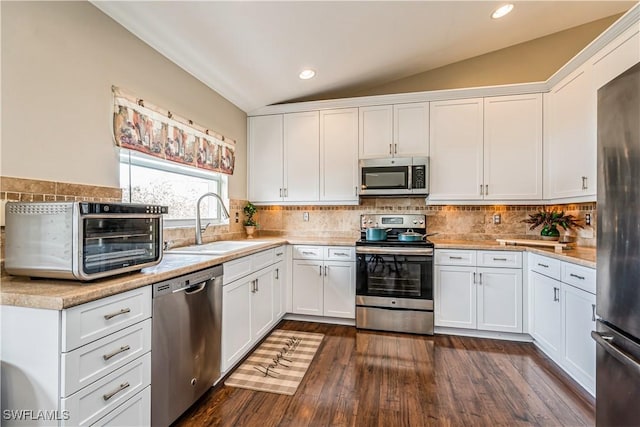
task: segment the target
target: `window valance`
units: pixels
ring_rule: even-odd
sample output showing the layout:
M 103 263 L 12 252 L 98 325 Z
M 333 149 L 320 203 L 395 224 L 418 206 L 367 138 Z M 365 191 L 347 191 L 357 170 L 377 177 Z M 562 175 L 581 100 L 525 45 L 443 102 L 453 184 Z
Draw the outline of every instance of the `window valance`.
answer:
M 125 92 L 121 89 L 113 86 L 114 106 L 114 117 L 113 124 L 115 143 L 119 146 L 144 153 L 170 161 L 203 169 L 220 172 L 229 175 L 233 174 L 235 159 L 235 140 L 230 139 L 196 124 L 192 121 L 178 116 L 167 110 L 153 105 Z

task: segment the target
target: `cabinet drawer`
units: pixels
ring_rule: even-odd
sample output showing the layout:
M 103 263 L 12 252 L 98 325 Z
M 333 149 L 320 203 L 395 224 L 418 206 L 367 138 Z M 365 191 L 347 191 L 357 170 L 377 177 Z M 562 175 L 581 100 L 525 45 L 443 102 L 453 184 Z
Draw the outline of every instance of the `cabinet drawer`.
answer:
M 512 251 L 477 251 L 477 265 L 480 267 L 497 267 L 520 268 L 522 267 L 522 252 Z
M 296 259 L 323 260 L 323 247 L 319 246 L 309 246 L 295 245 L 293 251 L 293 258 Z
M 141 357 L 120 368 L 103 378 L 86 387 L 67 398 L 61 399 L 61 410 L 69 412 L 70 416 L 69 420 L 63 421 L 63 425 L 75 426 L 82 425 L 91 425 L 104 416 L 150 385 L 151 369 L 151 353 L 147 353 Z
M 122 366 L 146 353 L 151 350 L 151 318 L 67 353 L 61 353 L 61 396 L 66 397 Z
M 227 284 L 252 273 L 252 261 L 251 256 L 248 256 L 230 261 L 223 264 L 223 284 Z
M 574 286 L 592 294 L 596 294 L 596 272 L 594 269 L 577 265 L 572 263 L 562 262 L 562 277 L 561 281 Z
M 101 427 L 105 426 L 116 427 L 141 426 L 147 426 L 151 425 L 151 417 L 150 400 L 151 394 L 150 385 L 139 393 L 101 419 L 93 425 Z
M 472 250 L 442 250 L 438 249 L 436 252 L 436 264 L 441 265 L 451 265 L 472 266 L 476 266 L 476 251 Z
M 529 270 L 534 271 L 557 280 L 560 280 L 561 276 L 561 266 L 562 262 L 555 259 L 542 256 L 536 254 L 530 253 L 529 256 Z
M 352 247 L 335 247 L 331 246 L 325 248 L 325 253 L 324 260 L 347 261 L 355 261 L 355 249 Z
M 256 271 L 273 264 L 275 261 L 275 249 L 269 249 L 264 251 L 251 255 L 252 261 L 252 271 Z
M 129 326 L 151 317 L 151 285 L 140 288 L 84 304 L 62 311 L 62 351 L 67 352 Z

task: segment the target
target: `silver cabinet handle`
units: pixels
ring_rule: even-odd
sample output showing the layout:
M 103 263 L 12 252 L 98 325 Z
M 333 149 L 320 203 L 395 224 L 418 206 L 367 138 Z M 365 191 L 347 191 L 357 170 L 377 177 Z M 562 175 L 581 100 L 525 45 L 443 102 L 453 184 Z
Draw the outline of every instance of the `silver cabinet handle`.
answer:
M 256 292 L 259 292 L 259 279 L 256 279 L 255 282 L 255 286 Z
M 559 301 L 559 295 L 558 297 L 559 288 L 555 287 L 553 288 L 554 290 L 554 297 L 553 301 L 555 302 Z
M 612 344 L 614 337 L 608 335 L 604 335 L 593 330 L 591 333 L 592 338 L 607 351 L 607 352 L 621 363 L 632 370 L 636 375 L 640 375 L 640 364 L 632 357 Z
M 354 186 L 354 195 L 357 196 L 358 194 L 357 190 L 357 186 Z
M 537 265 L 545 268 L 549 268 L 549 265 L 538 263 Z
M 476 272 L 473 272 L 473 283 L 476 284 Z
M 479 273 L 479 280 L 478 284 L 480 285 L 484 284 L 482 282 L 482 273 Z
M 252 280 L 251 283 L 251 293 L 255 293 L 257 290 L 256 284 L 256 280 Z
M 106 402 L 118 393 L 124 390 L 129 387 L 131 385 L 127 382 L 124 383 L 120 384 L 120 386 L 115 390 L 109 393 L 103 395 L 103 398 Z
M 333 254 L 336 256 L 346 257 L 350 256 L 349 255 L 345 253 L 341 252 L 337 252 Z
M 315 253 L 314 252 L 306 251 L 302 251 L 302 254 L 307 255 L 315 255 Z
M 507 258 L 495 258 L 494 256 L 493 260 L 496 261 L 507 261 Z
M 288 188 L 284 188 L 284 197 L 288 197 Z
M 489 184 L 485 185 L 485 195 L 489 195 L 488 190 L 488 185 Z
M 397 144 L 394 144 L 394 154 L 397 154 L 398 150 L 397 152 Z
M 392 148 L 392 144 L 389 144 L 389 154 L 393 154 Z
M 594 304 L 592 304 L 592 321 L 596 321 L 596 312 L 595 314 L 596 305 Z
M 319 275 L 322 276 L 322 267 L 320 264 L 319 269 Z
M 461 260 L 464 259 L 460 256 L 449 256 L 449 259 Z
M 324 276 L 327 276 L 328 272 L 328 266 L 325 266 L 324 269 Z
M 279 190 L 279 197 L 283 197 L 283 190 L 281 187 Z
M 482 184 L 480 184 L 480 195 L 484 195 L 484 193 L 483 188 L 484 188 Z
M 587 180 L 588 180 L 587 176 L 583 176 L 581 177 L 582 181 L 582 190 L 586 190 L 588 189 Z
M 117 312 L 105 315 L 104 314 L 104 319 L 107 320 L 109 320 L 117 316 L 131 312 L 131 309 L 127 307 L 122 309 Z
M 128 345 L 124 345 L 119 348 L 111 353 L 103 355 L 103 359 L 106 361 L 119 354 L 126 351 L 130 350 L 130 346 Z
M 584 276 L 580 276 L 573 273 L 570 273 L 570 277 L 573 277 L 581 280 L 585 280 L 585 277 Z
M 279 269 L 278 267 L 275 271 L 276 275 L 275 279 L 278 280 L 279 280 Z

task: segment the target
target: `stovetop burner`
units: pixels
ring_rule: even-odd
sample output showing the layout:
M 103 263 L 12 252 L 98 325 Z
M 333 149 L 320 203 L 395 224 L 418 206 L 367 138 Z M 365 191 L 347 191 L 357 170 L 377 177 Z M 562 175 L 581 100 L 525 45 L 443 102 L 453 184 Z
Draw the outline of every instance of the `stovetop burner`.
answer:
M 397 237 L 402 233 L 412 231 L 421 234 L 426 235 L 426 216 L 417 214 L 405 215 L 383 214 L 365 214 L 361 216 L 361 239 L 356 242 L 356 246 L 373 246 L 404 247 L 434 247 L 433 243 L 426 239 L 411 241 L 402 241 Z M 388 230 L 386 240 L 366 240 L 366 228 L 384 228 Z

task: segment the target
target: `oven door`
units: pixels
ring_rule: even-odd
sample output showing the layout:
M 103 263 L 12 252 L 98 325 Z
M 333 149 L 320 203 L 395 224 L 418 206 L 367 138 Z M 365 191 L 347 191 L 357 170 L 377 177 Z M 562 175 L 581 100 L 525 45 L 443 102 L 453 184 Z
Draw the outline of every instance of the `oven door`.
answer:
M 79 233 L 80 241 L 82 275 L 88 278 L 102 276 L 102 273 L 116 270 L 129 271 L 157 263 L 162 258 L 162 217 L 158 215 L 106 215 L 104 216 L 85 216 L 81 218 Z
M 357 257 L 356 294 L 360 296 L 426 300 L 433 301 L 433 248 L 409 248 L 401 247 L 397 248 L 381 247 L 360 247 L 356 249 Z

